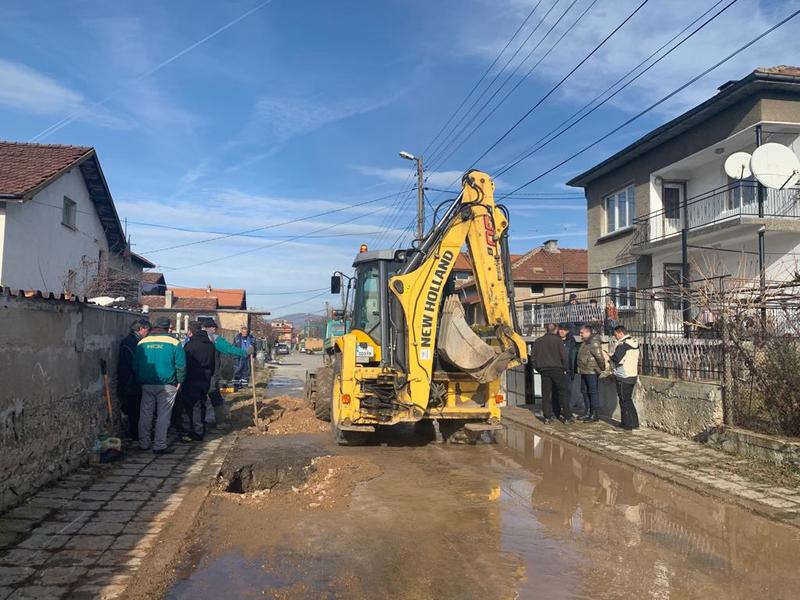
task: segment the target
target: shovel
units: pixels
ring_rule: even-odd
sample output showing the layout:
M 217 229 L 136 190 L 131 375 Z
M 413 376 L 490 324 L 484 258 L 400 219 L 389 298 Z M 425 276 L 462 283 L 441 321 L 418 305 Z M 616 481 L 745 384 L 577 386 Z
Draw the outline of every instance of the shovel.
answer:
M 103 378 L 104 394 L 106 402 L 107 412 L 107 418 L 106 420 L 107 428 L 110 428 L 113 414 L 109 377 L 106 360 L 101 359 L 100 364 L 102 376 Z
M 250 355 L 249 359 L 250 363 L 250 377 L 253 399 L 254 425 L 257 429 L 261 429 L 261 421 L 259 416 L 255 377 L 255 360 L 254 355 Z

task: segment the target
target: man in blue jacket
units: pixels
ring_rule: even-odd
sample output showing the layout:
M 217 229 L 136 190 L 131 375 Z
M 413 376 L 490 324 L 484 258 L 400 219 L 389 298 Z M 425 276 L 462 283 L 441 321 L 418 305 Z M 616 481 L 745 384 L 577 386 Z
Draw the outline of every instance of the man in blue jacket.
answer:
M 248 327 L 243 326 L 238 334 L 234 338 L 233 345 L 237 348 L 247 351 L 251 348 L 255 349 L 255 338 L 250 333 Z M 250 374 L 250 363 L 249 356 L 245 356 L 237 359 L 235 368 L 234 379 L 249 382 Z

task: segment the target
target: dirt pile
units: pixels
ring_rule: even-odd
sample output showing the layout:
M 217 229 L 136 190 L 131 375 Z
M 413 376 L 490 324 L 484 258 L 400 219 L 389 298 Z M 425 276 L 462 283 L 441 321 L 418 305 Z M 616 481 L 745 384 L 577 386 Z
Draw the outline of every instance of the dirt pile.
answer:
M 329 424 L 316 418 L 313 410 L 302 399 L 286 396 L 280 396 L 261 404 L 260 415 L 262 421 L 267 423 L 267 435 L 282 435 L 326 431 L 330 429 Z

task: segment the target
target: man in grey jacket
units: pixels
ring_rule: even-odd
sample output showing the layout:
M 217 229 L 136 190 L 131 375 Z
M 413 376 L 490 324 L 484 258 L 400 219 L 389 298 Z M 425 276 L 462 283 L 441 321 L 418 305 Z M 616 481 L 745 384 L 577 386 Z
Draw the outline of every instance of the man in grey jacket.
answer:
M 599 340 L 593 334 L 592 327 L 585 325 L 580 328 L 581 343 L 577 359 L 577 369 L 581 379 L 581 388 L 584 404 L 585 413 L 581 421 L 588 422 L 598 420 L 599 391 L 599 375 L 606 369 L 606 363 Z

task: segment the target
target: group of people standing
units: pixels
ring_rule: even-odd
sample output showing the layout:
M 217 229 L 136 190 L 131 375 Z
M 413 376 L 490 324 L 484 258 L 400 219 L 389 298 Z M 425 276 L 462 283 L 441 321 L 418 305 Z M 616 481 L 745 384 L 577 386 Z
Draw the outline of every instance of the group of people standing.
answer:
M 580 421 L 587 422 L 598 421 L 600 378 L 611 375 L 615 379 L 623 429 L 632 430 L 639 427 L 638 415 L 633 402 L 633 391 L 638 377 L 639 343 L 629 335 L 623 326 L 617 324 L 613 329 L 613 335 L 617 342 L 614 352 L 610 356 L 603 348 L 601 340 L 589 324 L 578 326 L 578 342 L 572 325 L 549 323 L 545 326 L 546 333 L 534 342 L 532 356 L 533 367 L 541 376 L 544 423 L 549 424 L 556 418 L 567 425 L 575 422 L 570 400 L 574 376 L 579 375 L 584 412 Z
M 204 438 L 206 426 L 206 399 L 210 400 L 217 427 L 225 426 L 225 405 L 217 381 L 218 353 L 227 354 L 237 358 L 237 372 L 246 379 L 250 377 L 248 357 L 255 352 L 255 343 L 247 328 L 242 328 L 233 345 L 217 333 L 217 324 L 211 319 L 189 322 L 189 330 L 183 341 L 172 333 L 172 323 L 168 317 L 158 317 L 153 324 L 143 319 L 135 320 L 128 336 L 121 341 L 117 372 L 118 392 L 123 411 L 128 419 L 130 437 L 144 450 L 150 449 L 158 455 L 172 452 L 167 443 L 167 434 L 171 424 L 175 426 L 184 442 L 200 441 Z

